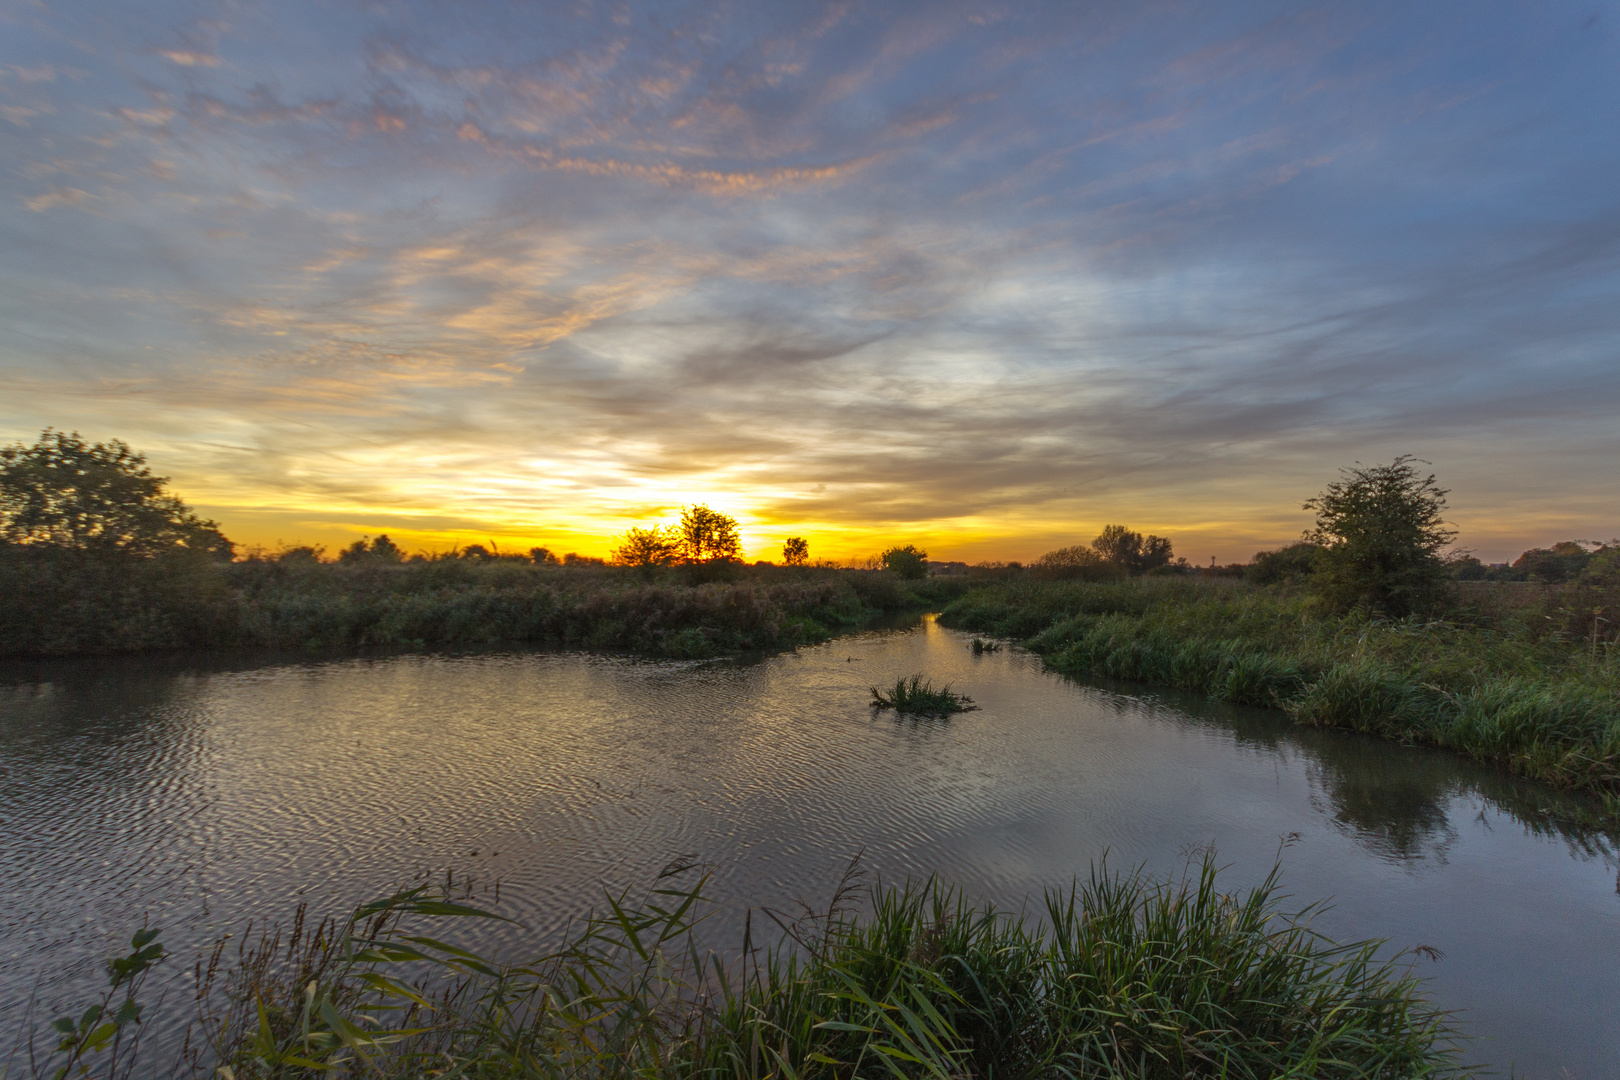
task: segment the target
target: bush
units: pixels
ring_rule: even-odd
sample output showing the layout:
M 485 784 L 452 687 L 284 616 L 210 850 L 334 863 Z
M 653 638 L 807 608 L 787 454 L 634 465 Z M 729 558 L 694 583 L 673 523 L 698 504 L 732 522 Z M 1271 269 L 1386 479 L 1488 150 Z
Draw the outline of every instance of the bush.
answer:
M 911 544 L 900 547 L 891 548 L 881 553 L 879 560 L 886 570 L 906 580 L 919 580 L 927 576 L 927 552 L 922 550 Z
M 1313 591 L 1335 611 L 1361 606 L 1396 616 L 1433 611 L 1446 598 L 1447 573 L 1441 551 L 1454 535 L 1442 522 L 1446 491 L 1435 486 L 1435 475 L 1422 476 L 1413 466 L 1414 458 L 1403 454 L 1388 465 L 1343 470 L 1343 477 L 1303 505 L 1317 512 L 1316 527 L 1308 539 L 1323 548 L 1314 557 Z

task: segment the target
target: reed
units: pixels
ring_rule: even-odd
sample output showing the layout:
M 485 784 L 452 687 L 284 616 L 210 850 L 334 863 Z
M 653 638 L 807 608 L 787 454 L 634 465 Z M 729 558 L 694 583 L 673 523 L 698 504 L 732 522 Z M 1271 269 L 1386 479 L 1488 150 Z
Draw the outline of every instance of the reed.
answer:
M 922 716 L 939 717 L 977 709 L 971 698 L 953 691 L 948 685 L 937 688 L 920 674 L 898 679 L 891 688 L 870 687 L 873 707 L 880 709 L 893 709 L 899 712 Z
M 761 948 L 752 913 L 740 948 L 724 955 L 702 949 L 697 932 L 709 908 L 701 867 L 669 867 L 639 905 L 619 895 L 575 926 L 564 947 L 530 962 L 504 965 L 451 944 L 437 924 L 496 917 L 453 899 L 412 889 L 360 907 L 345 921 L 264 937 L 227 971 L 218 951 L 198 972 L 201 1013 L 176 1073 L 239 1080 L 285 1080 L 320 1076 L 754 1080 L 1028 1078 L 1412 1078 L 1465 1076 L 1448 1022 L 1423 996 L 1408 957 L 1381 959 L 1379 943 L 1332 944 L 1280 909 L 1276 870 L 1258 888 L 1234 894 L 1221 889 L 1208 855 L 1177 882 L 1095 868 L 1087 881 L 1045 895 L 1044 917 L 1017 916 L 973 903 L 936 881 L 858 892 L 848 875 L 824 912 L 792 921 L 775 915 L 776 945 Z M 48 1048 L 12 1061 L 19 1075 L 121 1080 L 137 1068 L 135 1058 Z

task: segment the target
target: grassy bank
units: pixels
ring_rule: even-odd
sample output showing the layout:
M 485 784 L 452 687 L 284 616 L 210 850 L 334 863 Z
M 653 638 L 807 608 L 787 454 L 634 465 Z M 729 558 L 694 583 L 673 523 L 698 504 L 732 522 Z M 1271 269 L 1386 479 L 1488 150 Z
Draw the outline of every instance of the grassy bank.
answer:
M 1595 790 L 1613 802 L 1620 796 L 1620 657 L 1612 641 L 1580 639 L 1566 628 L 1580 623 L 1553 592 L 1519 596 L 1481 590 L 1461 599 L 1444 619 L 1389 621 L 1358 613 L 1325 615 L 1302 594 L 1235 583 L 1172 579 L 1093 583 L 1022 579 L 975 589 L 944 608 L 945 624 L 1022 641 L 1056 670 L 1078 677 L 1111 677 L 1191 688 L 1226 701 L 1284 708 L 1301 723 L 1347 728 L 1408 742 L 1449 747 L 1556 785 Z
M 399 565 L 256 561 L 221 564 L 198 558 L 122 559 L 9 545 L 0 552 L 0 590 L 8 599 L 0 613 L 0 656 L 49 656 L 182 648 L 265 647 L 427 646 L 508 641 L 691 658 L 754 650 L 777 650 L 826 639 L 878 614 L 940 602 L 934 582 L 906 583 L 889 573 L 808 568 L 734 567 L 701 575 L 670 569 L 649 574 L 620 567 L 535 565 L 507 560 L 443 559 Z
M 1279 914 L 1275 874 L 1256 891 L 1227 895 L 1208 859 L 1179 883 L 1157 884 L 1138 876 L 1094 873 L 1088 883 L 1047 895 L 1043 920 L 973 906 L 938 884 L 872 891 L 851 915 L 852 891 L 842 887 L 823 914 L 774 925 L 756 911 L 741 947 L 721 956 L 703 951 L 694 932 L 707 906 L 692 867 L 670 868 L 643 906 L 617 902 L 577 926 L 565 948 L 531 963 L 503 967 L 442 942 L 455 935 L 431 924 L 486 916 L 417 891 L 362 907 L 346 925 L 296 926 L 240 951 L 234 971 L 221 964 L 222 951 L 198 968 L 200 1014 L 178 1072 L 240 1080 L 326 1075 L 408 1077 L 876 1078 L 1047 1077 L 1104 1078 L 1420 1077 L 1458 1075 L 1451 1036 L 1404 963 L 1379 961 L 1371 944 L 1335 946 Z M 114 1077 L 137 1072 L 138 1049 L 118 1040 L 133 1013 L 154 945 L 141 938 L 99 1011 L 62 1019 L 46 1046 L 12 1060 L 18 1074 Z M 768 925 L 777 947 L 757 948 Z

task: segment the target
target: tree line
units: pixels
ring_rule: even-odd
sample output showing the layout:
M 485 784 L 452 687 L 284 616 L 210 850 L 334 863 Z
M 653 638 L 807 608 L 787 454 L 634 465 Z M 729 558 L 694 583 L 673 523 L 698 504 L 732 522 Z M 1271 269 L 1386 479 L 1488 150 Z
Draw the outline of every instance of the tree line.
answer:
M 1453 580 L 1527 580 L 1554 583 L 1605 579 L 1620 573 L 1620 543 L 1566 542 L 1527 551 L 1508 567 L 1486 567 L 1470 554 L 1447 550 L 1457 534 L 1443 520 L 1448 492 L 1408 454 L 1386 465 L 1350 467 L 1302 506 L 1315 512 L 1316 522 L 1296 544 L 1257 553 L 1251 564 L 1229 567 L 1254 584 L 1306 584 L 1326 607 L 1341 612 L 1358 606 L 1397 616 L 1434 611 L 1444 605 Z M 54 564 L 58 579 L 90 565 L 145 560 L 175 567 L 232 561 L 238 551 L 216 522 L 198 516 L 121 440 L 92 444 L 76 434 L 46 429 L 31 447 L 20 443 L 0 449 L 0 545 L 35 560 L 70 551 L 79 562 Z M 676 566 L 711 572 L 741 563 L 742 545 L 736 518 L 696 503 L 671 523 L 629 528 L 610 552 L 612 564 L 647 571 Z M 1027 569 L 1038 576 L 1101 581 L 1151 574 L 1195 572 L 1167 538 L 1110 523 L 1092 541 L 1048 551 Z M 408 555 L 386 534 L 356 540 L 336 555 L 338 564 L 398 564 L 445 559 L 524 562 L 539 565 L 601 565 L 603 560 L 571 553 L 558 557 L 545 547 L 503 553 L 493 541 L 436 555 Z M 868 563 L 906 580 L 929 575 L 928 552 L 912 543 L 888 547 Z M 324 562 L 324 548 L 303 545 L 279 551 L 271 558 L 289 564 Z M 788 537 L 782 548 L 782 563 L 802 567 L 809 562 L 809 544 L 801 537 Z

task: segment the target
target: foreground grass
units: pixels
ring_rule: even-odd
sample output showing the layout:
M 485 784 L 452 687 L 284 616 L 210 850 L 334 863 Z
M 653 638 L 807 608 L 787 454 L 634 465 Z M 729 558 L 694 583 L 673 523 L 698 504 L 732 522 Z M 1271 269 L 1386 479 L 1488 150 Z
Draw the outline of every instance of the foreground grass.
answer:
M 177 1072 L 239 1080 L 324 1076 L 435 1077 L 858 1078 L 1271 1078 L 1275 1077 L 1400 1078 L 1459 1075 L 1451 1033 L 1403 962 L 1377 960 L 1377 943 L 1336 946 L 1279 913 L 1276 872 L 1255 891 L 1222 893 L 1208 858 L 1177 884 L 1095 870 L 1088 883 L 1046 895 L 1044 919 L 1025 919 L 974 905 L 938 884 L 872 890 L 864 917 L 849 914 L 847 878 L 825 913 L 787 923 L 775 949 L 757 949 L 753 926 L 730 962 L 696 944 L 706 879 L 680 884 L 693 867 L 671 867 L 640 907 L 611 898 L 606 910 L 578 925 L 563 949 L 527 964 L 501 966 L 442 941 L 430 922 L 493 916 L 415 890 L 361 907 L 345 925 L 296 926 L 241 951 L 235 971 L 221 972 L 219 952 L 198 972 L 202 1012 Z M 124 978 L 85 1024 L 65 1017 L 44 1046 L 12 1058 L 17 1075 L 121 1077 L 135 1070 L 139 1046 L 119 1039 L 137 1008 L 142 966 L 125 958 Z
M 945 624 L 1022 640 L 1056 670 L 1079 677 L 1111 677 L 1191 688 L 1231 702 L 1284 708 L 1301 723 L 1348 728 L 1408 742 L 1448 747 L 1559 786 L 1595 790 L 1620 807 L 1620 659 L 1612 642 L 1573 640 L 1541 606 L 1479 603 L 1458 608 L 1448 620 L 1382 620 L 1360 613 L 1340 617 L 1321 613 L 1304 597 L 1274 590 L 1164 580 L 1101 584 L 1023 580 L 977 589 L 944 608 Z

